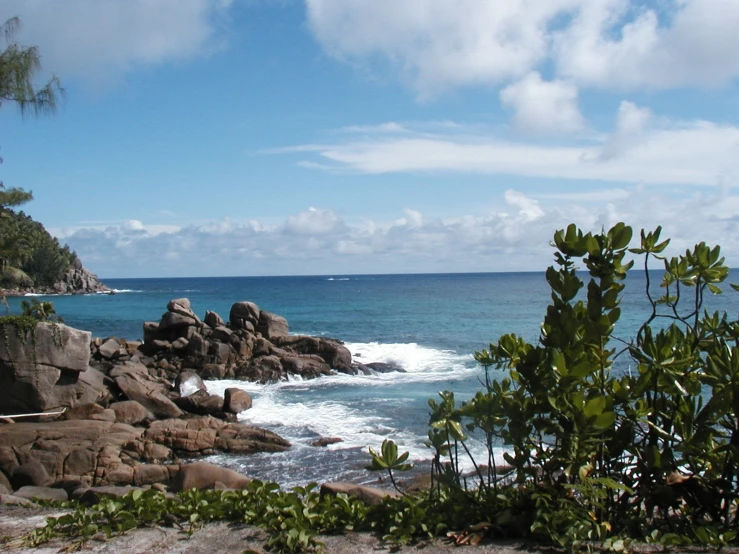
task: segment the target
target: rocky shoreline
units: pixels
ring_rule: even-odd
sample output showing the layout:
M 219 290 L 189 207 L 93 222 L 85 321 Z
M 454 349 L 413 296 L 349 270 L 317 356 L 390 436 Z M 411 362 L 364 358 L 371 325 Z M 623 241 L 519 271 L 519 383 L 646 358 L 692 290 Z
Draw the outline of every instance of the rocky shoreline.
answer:
M 186 488 L 242 488 L 250 478 L 233 471 L 203 463 L 186 463 L 199 457 L 219 453 L 250 454 L 260 452 L 279 452 L 290 448 L 289 442 L 272 432 L 237 422 L 237 414 L 251 407 L 251 397 L 240 388 L 227 389 L 223 397 L 208 393 L 202 379 L 238 379 L 266 383 L 298 376 L 308 380 L 336 372 L 369 374 L 398 368 L 376 364 L 364 365 L 356 362 L 340 340 L 290 334 L 287 320 L 250 302 L 234 302 L 227 320 L 209 310 L 201 320 L 192 310 L 186 298 L 170 300 L 160 321 L 143 323 L 143 341 L 130 341 L 113 337 L 91 339 L 91 334 L 59 323 L 39 322 L 34 329 L 24 330 L 5 323 L 0 340 L 0 415 L 8 416 L 0 426 L 0 503 L 23 503 L 22 499 L 81 498 L 122 487 L 121 493 L 133 487 L 154 487 L 175 492 Z M 315 442 L 317 448 L 339 441 L 336 437 Z M 383 497 L 387 492 L 364 492 L 360 494 Z M 18 414 L 39 414 L 29 420 Z
M 32 287 L 28 287 L 12 289 L 0 289 L 0 294 L 7 297 L 14 297 L 32 295 L 55 295 L 78 294 L 112 294 L 114 291 L 99 281 L 97 276 L 86 269 L 78 262 L 70 267 L 61 279 L 52 286 Z

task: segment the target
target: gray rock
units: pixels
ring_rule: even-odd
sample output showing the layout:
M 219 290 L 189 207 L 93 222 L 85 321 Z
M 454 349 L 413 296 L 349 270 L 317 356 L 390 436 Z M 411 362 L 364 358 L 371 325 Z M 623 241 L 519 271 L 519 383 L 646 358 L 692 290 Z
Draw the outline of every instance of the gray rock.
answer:
M 207 325 L 212 328 L 216 328 L 220 326 L 225 326 L 225 322 L 218 313 L 211 311 L 206 311 L 204 320 Z
M 175 389 L 181 397 L 186 397 L 200 391 L 207 391 L 206 387 L 201 377 L 193 371 L 184 371 L 179 373 L 175 380 L 174 387 Z
M 64 489 L 47 487 L 31 486 L 24 486 L 14 492 L 14 496 L 25 498 L 31 500 L 54 501 L 64 502 L 68 500 L 68 494 Z
M 340 482 L 334 483 L 325 483 L 321 485 L 320 493 L 322 497 L 328 495 L 335 495 L 339 493 L 343 493 L 355 497 L 362 502 L 368 505 L 380 505 L 385 498 L 397 498 L 401 495 L 396 491 L 385 490 L 367 486 L 350 483 Z
M 289 328 L 287 320 L 283 317 L 263 310 L 260 313 L 258 322 L 256 326 L 256 330 L 269 340 L 273 339 L 275 337 L 287 335 L 289 334 Z
M 115 338 L 109 338 L 99 347 L 98 351 L 101 356 L 106 359 L 110 359 L 117 358 L 120 354 L 121 345 L 119 343 Z
M 180 417 L 183 412 L 164 394 L 165 386 L 151 379 L 148 375 L 148 370 L 139 364 L 129 363 L 123 368 L 127 371 L 121 371 L 115 378 L 116 384 L 129 400 L 135 400 L 157 417 L 163 418 Z
M 37 486 L 42 487 L 48 485 L 51 480 L 47 470 L 42 463 L 35 459 L 31 459 L 25 463 L 18 466 L 12 473 L 10 480 L 13 489 L 17 490 L 25 486 Z
M 234 329 L 245 329 L 245 322 L 251 323 L 253 329 L 257 324 L 260 318 L 260 308 L 255 304 L 251 302 L 238 302 L 233 304 L 230 311 L 229 320 Z
M 35 506 L 35 503 L 28 499 L 12 495 L 0 494 L 0 505 L 14 505 L 31 506 Z

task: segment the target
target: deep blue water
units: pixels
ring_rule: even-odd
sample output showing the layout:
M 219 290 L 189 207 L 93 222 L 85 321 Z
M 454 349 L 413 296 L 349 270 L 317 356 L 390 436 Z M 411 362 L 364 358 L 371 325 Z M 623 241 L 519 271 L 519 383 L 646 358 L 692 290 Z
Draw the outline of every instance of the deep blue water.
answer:
M 242 386 L 254 396 L 254 407 L 240 416 L 243 420 L 272 429 L 293 441 L 294 447 L 286 454 L 249 457 L 220 457 L 214 460 L 256 477 L 273 479 L 286 485 L 326 479 L 371 480 L 362 467 L 367 463 L 367 446 L 378 447 L 384 438 L 392 438 L 419 460 L 430 457 L 424 444 L 428 414 L 427 400 L 442 390 L 452 390 L 461 398 L 470 397 L 479 387 L 483 371 L 471 356 L 504 333 L 515 333 L 530 341 L 536 341 L 550 296 L 543 272 L 527 273 L 273 277 L 150 279 L 103 279 L 106 284 L 119 292 L 114 295 L 60 296 L 50 299 L 67 324 L 92 331 L 93 336 L 141 339 L 143 321 L 158 321 L 171 298 L 190 298 L 194 311 L 202 317 L 206 310 L 218 311 L 226 320 L 232 303 L 247 300 L 287 318 L 292 333 L 320 335 L 342 339 L 359 361 L 394 361 L 409 372 L 371 376 L 336 376 L 310 381 L 293 381 L 266 386 L 229 381 L 207 383 L 211 392 L 219 392 L 232 385 Z M 622 304 L 623 314 L 614 334 L 629 339 L 646 316 L 648 305 L 644 299 L 645 273 L 631 272 Z M 739 308 L 739 293 L 729 290 L 724 295 L 707 297 L 707 308 L 725 310 L 735 318 Z M 319 436 L 337 436 L 345 441 L 321 450 L 308 445 Z M 20 299 L 10 299 L 11 309 L 17 311 Z M 661 272 L 651 275 L 658 284 Z

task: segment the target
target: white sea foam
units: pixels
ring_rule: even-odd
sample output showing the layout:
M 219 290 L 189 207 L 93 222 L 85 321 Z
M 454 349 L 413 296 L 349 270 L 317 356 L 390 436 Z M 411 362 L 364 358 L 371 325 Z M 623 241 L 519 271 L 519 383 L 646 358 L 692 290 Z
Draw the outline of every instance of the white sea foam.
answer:
M 346 281 L 355 280 L 357 279 L 345 278 L 334 278 L 332 277 L 325 280 L 330 281 Z

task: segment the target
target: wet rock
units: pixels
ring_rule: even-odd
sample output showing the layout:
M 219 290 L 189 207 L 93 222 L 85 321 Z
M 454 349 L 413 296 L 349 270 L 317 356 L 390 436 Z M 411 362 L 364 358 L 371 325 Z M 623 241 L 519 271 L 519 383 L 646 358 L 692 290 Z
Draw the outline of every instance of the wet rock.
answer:
M 175 380 L 174 387 L 181 397 L 187 397 L 201 391 L 207 391 L 206 387 L 201 377 L 193 371 L 184 371 L 179 374 Z
M 238 388 L 227 388 L 224 393 L 224 411 L 230 412 L 236 414 L 252 408 L 252 397 L 245 391 Z

